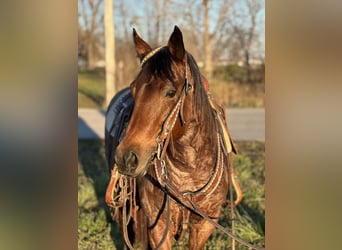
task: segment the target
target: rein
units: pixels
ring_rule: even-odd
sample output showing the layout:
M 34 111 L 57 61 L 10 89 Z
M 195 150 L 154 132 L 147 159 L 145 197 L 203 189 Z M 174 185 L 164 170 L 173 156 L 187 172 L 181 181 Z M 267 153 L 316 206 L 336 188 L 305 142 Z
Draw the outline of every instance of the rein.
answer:
M 195 203 L 200 201 L 213 192 L 217 188 L 223 173 L 223 161 L 222 150 L 227 155 L 233 151 L 229 135 L 219 114 L 219 111 L 216 106 L 210 98 L 208 98 L 211 105 L 216 114 L 222 132 L 224 136 L 223 142 L 218 132 L 217 135 L 217 139 L 218 143 L 216 163 L 214 174 L 211 177 L 205 186 L 194 192 L 190 191 L 180 192 L 170 181 L 167 174 L 165 159 L 166 149 L 170 141 L 171 133 L 177 119 L 178 112 L 181 118 L 183 116 L 179 113 L 182 108 L 186 91 L 187 79 L 186 77 L 184 85 L 178 101 L 167 117 L 164 123 L 161 131 L 156 140 L 157 144 L 157 158 L 156 156 L 154 167 L 157 179 L 163 190 L 166 194 L 171 196 L 175 202 L 179 204 L 205 219 L 226 235 L 246 246 L 256 250 L 261 250 L 263 249 L 248 243 L 227 230 L 199 209 Z M 236 176 L 232 176 L 233 172 L 228 159 L 228 164 L 229 182 L 238 185 L 235 179 Z M 241 201 L 239 199 L 233 203 L 232 196 L 230 202 L 232 207 Z M 158 250 L 164 240 L 164 236 L 159 243 L 157 248 Z M 164 235 L 167 233 L 169 227 L 165 227 Z M 224 144 L 223 148 L 219 145 L 222 145 Z M 188 198 L 189 195 L 192 198 Z
M 223 165 L 222 150 L 220 146 L 221 138 L 219 134 L 217 134 L 218 142 L 218 153 L 217 155 L 215 171 L 208 183 L 197 191 L 193 192 L 189 192 L 187 191 L 183 192 L 179 191 L 177 187 L 173 185 L 168 178 L 166 168 L 166 164 L 164 159 L 165 155 L 165 149 L 167 146 L 169 140 L 167 139 L 161 154 L 155 161 L 155 171 L 157 179 L 163 190 L 166 194 L 171 196 L 175 202 L 190 210 L 192 212 L 200 216 L 212 224 L 223 233 L 235 240 L 239 242 L 243 245 L 251 248 L 256 250 L 260 250 L 265 249 L 253 245 L 241 239 L 231 232 L 230 232 L 203 212 L 197 207 L 195 203 L 200 201 L 206 196 L 211 194 L 217 187 L 222 176 L 223 172 Z M 233 207 L 236 202 L 232 202 L 231 198 L 231 204 Z M 164 234 L 168 231 L 168 227 L 166 227 Z M 158 245 L 159 247 L 162 243 L 163 239 Z M 229 165 L 227 169 L 232 169 Z M 231 176 L 230 181 L 234 178 Z M 167 136 L 168 139 L 171 136 Z M 213 185 L 214 182 L 216 182 L 214 186 Z M 218 170 L 220 172 L 218 175 Z M 206 192 L 209 190 L 208 194 Z
M 175 202 L 190 210 L 192 212 L 200 216 L 209 222 L 213 225 L 223 233 L 245 246 L 249 247 L 256 250 L 260 250 L 265 249 L 253 245 L 243 240 L 235 235 L 234 233 L 230 232 L 221 225 L 211 218 L 197 207 L 195 203 L 200 201 L 213 192 L 217 187 L 222 176 L 223 172 L 223 165 L 222 150 L 220 146 L 221 138 L 217 133 L 218 143 L 218 152 L 216 162 L 215 171 L 208 183 L 197 191 L 193 192 L 186 191 L 182 192 L 175 186 L 170 181 L 167 175 L 166 164 L 164 158 L 165 150 L 161 151 L 163 152 L 160 157 L 155 160 L 155 171 L 157 179 L 163 190 L 166 194 L 171 196 Z M 232 169 L 229 165 L 228 167 L 230 174 L 230 182 L 233 178 L 230 169 Z M 156 249 L 159 249 L 164 239 L 164 236 Z M 236 202 L 232 202 L 232 195 L 231 197 L 231 204 L 233 208 Z M 168 231 L 168 227 L 166 227 L 164 233 Z M 164 144 L 164 147 L 167 147 L 167 144 Z M 218 170 L 220 172 L 218 175 Z
M 180 192 L 167 178 L 164 181 L 165 185 L 165 189 L 166 188 L 169 195 L 173 196 L 174 200 L 184 206 L 190 210 L 194 213 L 199 215 L 215 226 L 219 230 L 233 239 L 239 242 L 243 245 L 251 248 L 257 250 L 262 250 L 265 248 L 258 247 L 251 244 L 241 239 L 234 234 L 225 229 L 224 227 L 215 221 L 199 209 L 194 202 L 185 195 Z

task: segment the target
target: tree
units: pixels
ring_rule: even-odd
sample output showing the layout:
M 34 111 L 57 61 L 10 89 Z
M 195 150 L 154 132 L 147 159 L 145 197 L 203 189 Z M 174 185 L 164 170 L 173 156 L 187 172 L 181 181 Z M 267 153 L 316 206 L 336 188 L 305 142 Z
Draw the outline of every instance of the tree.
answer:
M 213 68 L 212 63 L 212 57 L 211 42 L 212 38 L 210 34 L 209 27 L 209 12 L 208 1 L 210 0 L 203 0 L 204 16 L 204 41 L 205 61 L 205 68 L 204 70 L 207 78 L 211 78 Z
M 161 43 L 166 42 L 166 38 L 167 39 L 172 26 L 170 27 L 166 27 L 166 23 L 167 23 L 171 13 L 169 6 L 171 0 L 146 0 L 144 8 L 145 12 L 146 19 L 145 19 L 147 30 L 147 39 L 152 47 L 161 45 Z
M 112 0 L 105 0 L 105 7 L 104 11 L 105 23 L 104 21 L 105 29 L 105 48 L 106 70 L 106 89 L 105 106 L 108 106 L 112 98 L 116 92 L 115 79 L 116 64 L 115 63 L 115 37 L 114 32 L 113 9 L 113 5 Z
M 235 4 L 235 0 L 224 0 L 222 1 L 218 0 L 214 1 L 208 0 L 203 0 L 200 5 L 195 1 L 189 1 L 186 6 L 184 6 L 185 11 L 184 15 L 185 19 L 185 26 L 191 27 L 191 30 L 197 34 L 197 40 L 204 42 L 196 45 L 201 47 L 200 51 L 205 57 L 200 59 L 204 60 L 204 71 L 207 78 L 211 78 L 213 70 L 213 66 L 215 63 L 215 59 L 221 59 L 218 57 L 213 58 L 213 55 L 223 56 L 223 48 L 224 44 L 220 42 L 226 33 L 222 32 L 228 23 L 229 12 Z
M 235 37 L 237 43 L 236 44 L 242 53 L 243 57 L 244 66 L 246 71 L 246 80 L 249 84 L 252 82 L 250 61 L 251 57 L 251 51 L 253 43 L 257 40 L 256 34 L 257 20 L 257 16 L 263 7 L 262 0 L 245 0 L 247 12 L 246 14 L 242 14 L 242 19 L 245 20 L 241 23 L 231 23 L 232 28 L 233 32 L 233 36 Z
M 79 20 L 79 47 L 84 50 L 79 52 L 79 55 L 85 59 L 87 63 L 87 69 L 91 70 L 95 68 L 96 62 L 101 56 L 101 38 L 103 35 L 103 29 L 102 31 L 103 23 L 103 12 L 101 8 L 102 6 L 103 0 L 79 0 L 80 12 L 78 22 Z

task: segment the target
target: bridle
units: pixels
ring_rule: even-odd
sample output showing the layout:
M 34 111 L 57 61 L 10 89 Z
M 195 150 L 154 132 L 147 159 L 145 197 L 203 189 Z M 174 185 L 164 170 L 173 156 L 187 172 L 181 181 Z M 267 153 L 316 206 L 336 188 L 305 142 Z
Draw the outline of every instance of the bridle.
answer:
M 183 107 L 185 98 L 188 93 L 189 89 L 191 88 L 186 76 L 185 77 L 184 84 L 177 102 L 176 103 L 165 119 L 163 123 L 162 128 L 156 139 L 157 147 L 157 159 L 162 159 L 165 154 L 165 150 L 169 141 L 171 134 L 172 131 L 175 125 L 178 118 L 179 117 L 182 125 L 185 125 L 185 121 L 183 113 Z
M 185 99 L 192 85 L 189 82 L 187 76 L 187 62 L 185 62 L 184 79 L 184 83 L 180 94 L 176 103 L 165 119 L 160 132 L 156 138 L 156 151 L 154 159 L 154 169 L 159 186 L 166 196 L 166 201 L 167 217 L 166 226 L 161 240 L 155 249 L 159 249 L 165 240 L 169 231 L 170 217 L 170 197 L 184 209 L 182 211 L 187 210 L 199 215 L 212 224 L 218 229 L 225 234 L 244 245 L 253 249 L 265 249 L 250 244 L 246 242 L 227 230 L 199 209 L 196 204 L 215 191 L 219 184 L 224 171 L 224 167 L 223 155 L 227 156 L 232 150 L 229 136 L 223 122 L 216 104 L 214 104 L 212 99 L 208 98 L 214 112 L 218 121 L 217 136 L 217 152 L 215 168 L 213 174 L 207 183 L 202 187 L 196 191 L 185 191 L 181 192 L 170 180 L 167 173 L 167 167 L 165 159 L 167 158 L 166 151 L 169 144 L 173 129 L 179 117 L 182 125 L 186 124 L 183 114 L 183 107 Z M 126 202 L 129 198 L 125 195 L 123 205 L 123 229 L 124 238 L 127 245 L 130 249 L 134 249 L 129 240 L 127 229 L 128 222 L 126 220 L 127 213 L 126 206 Z M 141 67 L 154 55 L 159 51 L 162 47 L 153 50 L 144 57 L 141 63 Z M 228 162 L 228 174 L 230 183 L 234 182 L 232 174 L 229 159 Z M 230 204 L 234 209 L 234 203 L 231 196 Z M 183 228 L 181 234 L 183 237 L 187 227 Z M 222 139 L 219 130 L 224 135 Z M 129 199 L 136 198 L 131 195 Z M 134 186 L 136 185 L 134 180 Z

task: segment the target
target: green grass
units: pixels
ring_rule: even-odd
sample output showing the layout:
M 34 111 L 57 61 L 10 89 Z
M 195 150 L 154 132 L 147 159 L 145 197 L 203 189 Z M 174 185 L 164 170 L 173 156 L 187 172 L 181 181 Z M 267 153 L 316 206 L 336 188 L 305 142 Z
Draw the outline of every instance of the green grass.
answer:
M 104 153 L 104 141 L 92 140 L 79 140 L 79 147 L 78 154 L 79 158 L 78 167 L 78 249 L 122 249 L 122 236 L 117 224 L 111 221 L 110 213 L 104 201 L 106 187 L 109 177 L 109 173 L 105 162 Z M 264 172 L 265 166 L 264 155 L 265 147 L 264 143 L 254 142 L 237 142 L 239 153 L 233 157 L 234 166 L 244 195 L 244 200 L 237 207 L 237 217 L 235 225 L 237 235 L 243 239 L 254 244 L 264 245 L 265 239 L 265 194 L 264 187 L 265 177 Z M 230 239 L 215 229 L 206 246 L 206 249 L 230 249 L 231 243 Z M 222 214 L 220 218 L 220 223 L 230 230 L 230 212 L 228 208 L 222 208 Z M 249 249 L 236 242 L 236 250 Z M 174 247 L 174 249 L 186 249 L 186 244 L 184 243 Z
M 122 247 L 121 235 L 117 225 L 110 218 L 110 213 L 105 203 L 104 199 L 106 187 L 109 179 L 109 173 L 104 158 L 104 142 L 95 140 L 80 140 L 78 147 L 78 223 L 78 249 L 121 249 Z
M 86 71 L 78 73 L 78 108 L 101 108 L 103 104 L 105 95 L 105 80 L 103 76 L 96 71 Z

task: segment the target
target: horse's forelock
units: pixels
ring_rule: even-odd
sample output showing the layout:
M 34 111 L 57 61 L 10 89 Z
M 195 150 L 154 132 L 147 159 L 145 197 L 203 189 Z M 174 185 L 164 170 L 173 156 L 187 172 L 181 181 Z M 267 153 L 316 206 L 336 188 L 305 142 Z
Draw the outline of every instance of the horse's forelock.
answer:
M 163 47 L 156 53 L 150 58 L 147 60 L 146 65 L 148 72 L 148 74 L 153 75 L 155 75 L 161 78 L 166 78 L 170 80 L 171 80 L 175 77 L 174 76 L 171 65 L 173 63 L 168 50 L 167 47 Z

